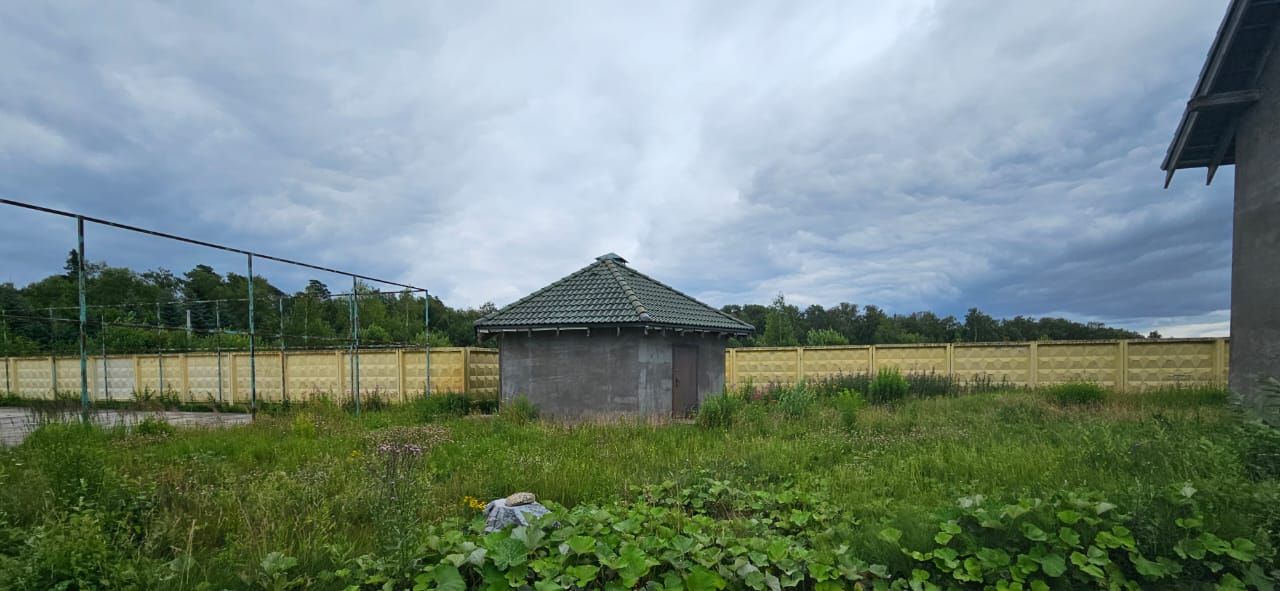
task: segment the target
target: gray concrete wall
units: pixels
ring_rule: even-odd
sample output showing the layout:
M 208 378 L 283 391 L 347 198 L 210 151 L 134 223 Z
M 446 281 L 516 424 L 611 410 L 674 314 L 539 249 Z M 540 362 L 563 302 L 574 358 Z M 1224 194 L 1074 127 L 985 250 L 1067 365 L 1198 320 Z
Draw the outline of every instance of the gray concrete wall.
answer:
M 581 331 L 537 332 L 531 334 L 508 333 L 503 335 L 500 349 L 501 399 L 505 402 L 523 394 L 547 416 L 562 417 L 629 414 L 671 416 L 672 345 L 681 344 L 698 346 L 698 400 L 723 390 L 725 340 L 714 336 L 680 336 L 653 331 L 648 334 L 632 329 L 618 334 L 611 330 L 593 331 L 590 336 Z
M 1280 424 L 1280 397 L 1265 395 L 1257 386 L 1262 377 L 1280 377 L 1280 51 L 1273 50 L 1265 67 L 1262 82 L 1262 99 L 1245 113 L 1240 123 L 1236 148 L 1234 226 L 1232 272 L 1230 388 L 1239 395 L 1244 406 L 1272 424 Z

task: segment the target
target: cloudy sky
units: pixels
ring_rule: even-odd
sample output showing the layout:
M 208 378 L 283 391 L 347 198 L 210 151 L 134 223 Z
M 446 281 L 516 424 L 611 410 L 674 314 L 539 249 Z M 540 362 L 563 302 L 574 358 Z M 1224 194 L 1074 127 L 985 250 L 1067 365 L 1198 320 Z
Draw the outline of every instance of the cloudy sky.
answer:
M 1227 1 L 1104 0 L 1036 2 L 835 0 L 807 2 L 213 3 L 3 3 L 0 21 L 0 195 L 426 286 L 452 305 L 504 304 L 615 250 L 637 268 L 714 304 L 765 302 L 780 291 L 796 304 L 873 303 L 898 313 L 926 309 L 959 314 L 972 305 L 999 316 L 1052 314 L 1180 335 L 1225 334 L 1228 319 L 1232 174 L 1205 188 L 1201 171 L 1183 171 L 1166 191 L 1159 166 Z M 0 207 L 0 280 L 22 284 L 57 270 L 74 242 L 74 222 Z M 240 271 L 241 260 L 91 227 L 87 254 L 115 265 L 184 270 L 200 262 Z M 294 288 L 305 276 L 280 266 L 259 265 L 272 280 Z

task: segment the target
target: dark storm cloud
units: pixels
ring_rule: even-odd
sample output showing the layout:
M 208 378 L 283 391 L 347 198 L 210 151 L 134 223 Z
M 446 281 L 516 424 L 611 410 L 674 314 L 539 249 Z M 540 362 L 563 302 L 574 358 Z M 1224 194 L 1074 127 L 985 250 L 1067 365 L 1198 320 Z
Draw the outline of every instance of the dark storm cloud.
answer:
M 9 5 L 0 15 L 0 194 L 428 285 L 453 304 L 505 303 L 612 250 L 642 269 L 717 304 L 766 300 L 780 291 L 798 303 L 872 302 L 900 312 L 928 308 L 956 314 L 973 305 L 1001 315 L 1051 313 L 1192 334 L 1224 327 L 1229 267 L 1230 174 L 1208 190 L 1181 174 L 1173 189 L 1162 191 L 1158 165 L 1224 7 L 1215 4 L 1149 2 L 964 2 L 752 4 L 474 4 L 442 7 L 410 3 L 353 9 L 346 5 Z M 60 265 L 71 240 L 28 216 L 2 212 L 0 280 L 28 281 Z M 202 255 L 103 235 L 89 248 L 92 257 L 140 267 L 189 268 Z

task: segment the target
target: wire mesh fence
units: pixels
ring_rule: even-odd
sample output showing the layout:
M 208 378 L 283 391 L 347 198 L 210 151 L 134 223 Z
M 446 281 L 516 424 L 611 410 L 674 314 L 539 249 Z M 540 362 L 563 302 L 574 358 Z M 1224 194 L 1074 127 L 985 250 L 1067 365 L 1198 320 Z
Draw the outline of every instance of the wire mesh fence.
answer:
M 78 394 L 84 410 L 96 403 L 157 397 L 190 402 L 241 404 L 254 411 L 263 402 L 285 402 L 328 396 L 341 398 L 359 411 L 364 397 L 403 399 L 442 390 L 433 382 L 442 380 L 448 390 L 467 391 L 471 373 L 482 379 L 489 350 L 432 347 L 431 296 L 426 289 L 407 284 L 0 198 L 0 204 L 74 219 L 76 241 L 64 275 L 52 277 L 39 287 L 57 291 L 56 304 L 37 308 L 20 299 L 0 297 L 0 386 L 11 395 L 58 398 Z M 177 242 L 244 258 L 243 275 L 232 271 L 222 275 L 202 263 L 180 278 L 163 271 L 138 274 L 90 262 L 85 255 L 85 224 L 94 224 L 167 242 Z M 350 289 L 336 292 L 314 278 L 302 290 L 288 294 L 254 272 L 255 261 L 336 275 L 350 282 Z

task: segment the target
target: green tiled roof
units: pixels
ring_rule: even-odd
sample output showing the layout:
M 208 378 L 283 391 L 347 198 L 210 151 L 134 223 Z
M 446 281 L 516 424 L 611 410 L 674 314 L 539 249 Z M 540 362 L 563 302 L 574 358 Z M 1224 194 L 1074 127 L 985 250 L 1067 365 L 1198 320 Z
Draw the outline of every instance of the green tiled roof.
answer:
M 719 311 L 627 266 L 625 260 L 612 252 L 597 258 L 595 262 L 509 305 L 476 321 L 475 326 L 480 331 L 508 329 L 633 326 L 669 327 L 739 334 L 748 334 L 755 331 L 751 325 Z

